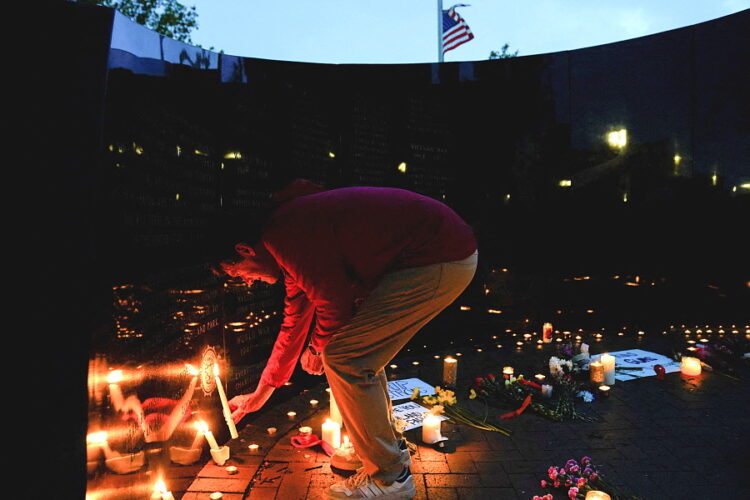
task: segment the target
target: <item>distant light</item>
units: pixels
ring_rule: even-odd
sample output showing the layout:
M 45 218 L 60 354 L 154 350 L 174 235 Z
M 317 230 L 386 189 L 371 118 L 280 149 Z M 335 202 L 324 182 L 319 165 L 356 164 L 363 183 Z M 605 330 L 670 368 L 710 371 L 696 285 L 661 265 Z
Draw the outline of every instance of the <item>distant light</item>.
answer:
M 142 147 L 139 145 L 135 143 L 133 143 L 133 151 L 138 155 L 142 155 L 144 151 Z
M 180 195 L 181 194 L 177 193 L 175 195 L 175 200 L 178 201 L 180 200 Z
M 511 195 L 512 194 L 508 193 L 506 194 L 505 195 L 505 202 L 510 201 L 511 197 Z
M 471 310 L 471 307 L 467 306 L 460 306 L 460 310 L 463 311 L 467 311 Z
M 176 147 L 176 154 L 178 157 L 181 156 L 182 149 L 178 144 Z
M 676 154 L 675 153 L 673 160 L 674 158 L 674 163 L 675 165 L 679 165 L 681 161 L 682 157 L 680 155 Z
M 502 314 L 502 310 L 490 309 L 488 309 L 487 312 L 491 314 Z
M 612 131 L 607 134 L 607 144 L 614 149 L 622 150 L 627 144 L 627 129 L 621 129 L 616 131 Z
M 743 189 L 750 189 L 750 183 L 744 183 L 739 186 L 739 187 Z
M 407 164 L 405 162 L 401 162 L 398 166 L 397 168 L 399 172 L 404 173 L 406 173 L 407 168 Z
M 718 176 L 716 172 L 714 172 L 711 177 L 713 187 L 714 186 L 716 186 L 718 182 Z
M 336 156 L 334 152 L 330 151 L 328 153 L 328 157 L 331 158 L 335 158 Z
M 562 187 L 571 187 L 572 185 L 572 180 L 568 179 L 564 179 L 559 181 L 559 186 Z
M 625 203 L 629 202 L 628 201 L 628 194 L 626 191 L 624 194 L 623 192 L 622 201 Z
M 241 152 L 237 151 L 229 151 L 222 157 L 225 159 L 240 159 L 243 157 L 242 156 Z

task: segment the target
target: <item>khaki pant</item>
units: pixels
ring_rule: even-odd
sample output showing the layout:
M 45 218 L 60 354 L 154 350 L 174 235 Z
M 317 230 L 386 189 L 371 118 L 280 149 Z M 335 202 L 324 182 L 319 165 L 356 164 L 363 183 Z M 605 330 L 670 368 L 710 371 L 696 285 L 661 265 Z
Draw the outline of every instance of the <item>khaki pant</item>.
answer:
M 384 368 L 415 334 L 421 328 L 456 299 L 473 278 L 477 263 L 477 252 L 464 260 L 401 270 L 386 275 L 363 303 L 349 324 L 339 330 L 325 347 L 322 357 L 326 375 L 351 440 L 368 474 L 387 483 L 392 482 L 410 461 L 409 451 L 399 450 L 397 434 L 391 424 L 391 405 Z

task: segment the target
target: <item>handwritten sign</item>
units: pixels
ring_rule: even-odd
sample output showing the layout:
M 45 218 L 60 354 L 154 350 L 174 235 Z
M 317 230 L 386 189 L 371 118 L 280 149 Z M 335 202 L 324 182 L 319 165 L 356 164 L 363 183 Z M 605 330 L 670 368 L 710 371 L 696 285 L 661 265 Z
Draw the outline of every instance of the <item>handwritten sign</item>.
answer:
M 666 356 L 651 352 L 636 349 L 608 353 L 616 358 L 616 368 L 629 368 L 622 371 L 616 369 L 615 380 L 624 381 L 645 377 L 654 376 L 655 374 L 653 367 L 657 364 L 664 366 L 666 373 L 676 372 L 680 371 L 680 363 Z
M 414 387 L 419 387 L 420 392 L 420 396 L 431 395 L 436 394 L 433 386 L 417 378 L 410 378 L 408 379 L 397 380 L 388 382 L 388 387 L 390 399 L 394 401 L 411 398 Z
M 406 423 L 405 431 L 413 429 L 417 427 L 421 427 L 424 414 L 429 413 L 429 409 L 414 402 L 408 402 L 393 406 L 393 415 L 395 418 L 404 420 Z M 443 420 L 447 420 L 447 417 L 441 415 L 437 417 Z

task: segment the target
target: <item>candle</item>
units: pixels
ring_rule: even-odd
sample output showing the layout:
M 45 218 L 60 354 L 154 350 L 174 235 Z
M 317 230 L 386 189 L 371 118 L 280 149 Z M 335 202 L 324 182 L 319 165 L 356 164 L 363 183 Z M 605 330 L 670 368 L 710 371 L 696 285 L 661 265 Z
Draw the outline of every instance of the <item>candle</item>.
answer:
M 214 492 L 210 494 L 209 497 L 212 500 L 220 500 L 224 497 L 223 496 L 222 492 Z
M 541 386 L 542 396 L 549 398 L 552 396 L 552 391 L 553 387 L 550 385 L 543 385 Z
M 91 454 L 94 460 L 98 453 L 95 451 L 97 447 L 102 451 L 106 459 L 116 458 L 120 456 L 118 452 L 111 451 L 107 439 L 107 434 L 104 430 L 99 432 L 92 433 L 87 436 L 87 444 L 91 446 L 93 451 L 89 452 L 87 448 L 87 456 Z
M 239 436 L 234 422 L 232 418 L 232 413 L 229 407 L 228 401 L 219 376 L 219 368 L 218 363 L 215 363 L 213 369 L 216 384 L 221 401 L 223 410 L 223 414 L 230 431 L 231 438 L 235 439 Z
M 604 383 L 611 386 L 615 384 L 615 357 L 606 353 L 601 356 L 600 360 L 603 366 L 604 376 Z
M 209 443 L 210 449 L 215 450 L 221 449 L 220 448 L 215 438 L 212 433 L 209 429 L 207 424 L 203 421 L 196 421 L 196 427 L 202 431 L 205 436 L 208 443 Z
M 448 356 L 444 358 L 443 369 L 443 383 L 448 386 L 453 386 L 456 384 L 457 374 L 457 359 L 450 356 Z
M 172 493 L 167 489 L 166 485 L 162 479 L 159 479 L 154 486 L 154 490 L 151 496 L 151 500 L 174 500 Z
M 311 435 L 312 431 L 312 428 L 308 426 L 301 426 L 299 429 L 299 433 L 302 435 L 308 436 Z
M 541 382 L 541 381 L 545 380 L 546 376 L 543 374 L 536 374 L 535 377 L 537 380 Z
M 589 367 L 590 371 L 590 378 L 591 382 L 596 384 L 600 384 L 604 382 L 604 370 L 602 362 L 598 360 L 590 363 Z
M 238 473 L 238 468 L 235 466 L 228 466 L 225 468 L 226 472 L 230 475 L 234 475 Z
M 606 493 L 601 491 L 595 490 L 591 490 L 586 493 L 586 495 L 585 500 L 611 500 L 611 496 Z
M 441 429 L 441 419 L 433 414 L 429 413 L 424 416 L 422 424 L 422 439 L 425 444 L 433 444 L 442 440 Z
M 276 434 L 277 428 L 273 427 L 271 427 L 267 429 L 268 434 L 272 436 Z
M 311 401 L 310 399 L 310 404 L 313 408 L 317 407 L 317 406 L 319 402 L 318 400 L 312 399 Z
M 510 366 L 507 366 L 503 367 L 503 374 L 505 379 L 509 379 L 514 373 L 514 368 Z
M 296 416 L 296 412 L 294 411 L 289 411 L 287 414 L 287 415 L 290 420 L 294 420 Z
M 551 323 L 547 322 L 543 324 L 543 341 L 544 343 L 548 343 L 552 342 L 552 334 L 553 328 Z
M 682 374 L 688 376 L 697 376 L 701 374 L 701 368 L 700 359 L 693 357 L 687 357 L 685 356 L 681 358 L 681 367 L 680 369 Z
M 328 388 L 327 390 L 330 394 L 330 413 L 329 418 L 340 425 L 342 425 L 342 418 L 332 391 Z
M 600 385 L 598 389 L 599 389 L 601 396 L 606 397 L 608 397 L 611 387 L 608 385 Z
M 322 440 L 326 442 L 330 445 L 335 449 L 340 447 L 341 443 L 341 426 L 336 422 L 328 418 L 322 425 Z
M 122 370 L 114 370 L 109 373 L 108 378 L 109 387 L 110 395 L 113 407 L 115 411 L 119 411 L 123 404 L 124 400 L 119 384 L 122 380 Z
M 191 446 L 191 449 L 197 449 L 201 447 L 201 443 L 203 436 L 203 431 L 200 426 L 198 421 L 194 422 L 197 432 L 193 442 Z
M 259 445 L 254 443 L 249 445 L 248 446 L 249 451 L 254 453 L 255 452 L 259 449 Z

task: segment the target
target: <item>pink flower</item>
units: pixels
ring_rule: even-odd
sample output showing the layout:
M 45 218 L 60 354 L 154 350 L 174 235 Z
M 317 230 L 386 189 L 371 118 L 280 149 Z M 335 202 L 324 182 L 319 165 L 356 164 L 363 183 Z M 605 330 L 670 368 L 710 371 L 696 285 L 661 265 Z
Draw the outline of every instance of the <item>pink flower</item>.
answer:
M 572 486 L 573 483 L 571 479 L 569 478 L 567 479 L 566 479 L 564 484 L 565 484 L 566 487 Z
M 571 487 L 568 491 L 568 495 L 569 499 L 574 500 L 577 496 L 579 489 L 576 487 Z
M 554 466 L 550 466 L 548 470 L 548 474 L 553 474 L 553 473 L 557 474 L 557 468 Z
M 577 486 L 578 488 L 582 488 L 587 482 L 586 478 L 580 477 L 577 482 Z
M 568 470 L 568 472 L 573 473 L 577 473 L 580 469 L 581 468 L 577 465 L 572 465 Z
M 546 494 L 545 496 L 544 494 L 543 500 L 553 500 L 553 495 L 551 494 Z
M 556 480 L 555 480 L 553 484 L 554 489 L 555 488 L 559 488 L 560 486 L 560 482 Z
M 541 480 L 541 487 L 546 488 L 547 486 L 547 481 L 545 480 Z
M 557 469 L 551 468 L 549 471 L 549 478 L 553 480 L 557 479 L 558 475 L 558 473 Z
M 589 478 L 590 482 L 591 481 L 595 480 L 598 476 L 596 473 L 592 473 Z

